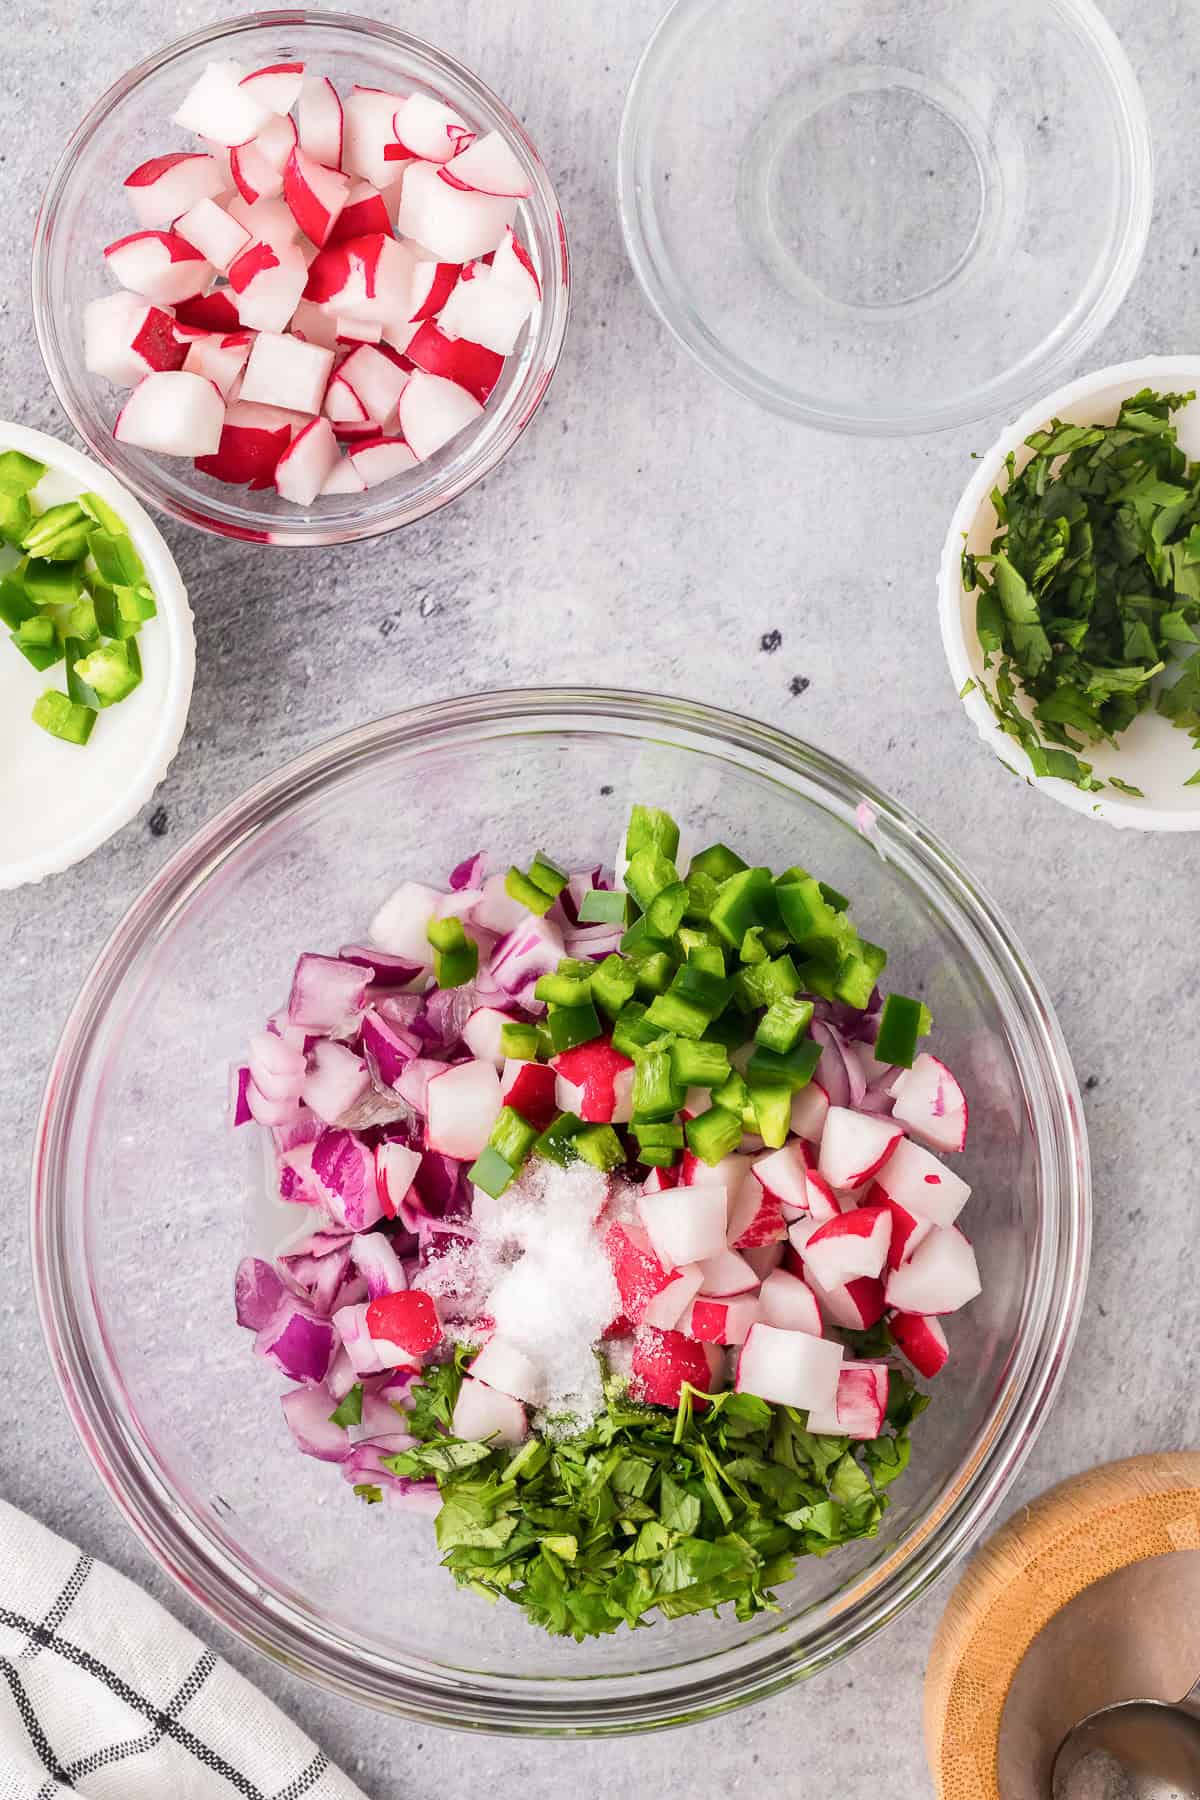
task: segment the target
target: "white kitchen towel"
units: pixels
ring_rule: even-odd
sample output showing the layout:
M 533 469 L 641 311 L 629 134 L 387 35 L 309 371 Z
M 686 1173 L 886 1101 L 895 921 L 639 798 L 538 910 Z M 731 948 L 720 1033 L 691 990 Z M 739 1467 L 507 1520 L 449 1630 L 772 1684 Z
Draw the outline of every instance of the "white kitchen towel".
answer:
M 99 1800 L 361 1800 L 363 1796 L 279 1710 L 136 1586 L 0 1500 L 0 1800 L 57 1800 L 73 1794 Z

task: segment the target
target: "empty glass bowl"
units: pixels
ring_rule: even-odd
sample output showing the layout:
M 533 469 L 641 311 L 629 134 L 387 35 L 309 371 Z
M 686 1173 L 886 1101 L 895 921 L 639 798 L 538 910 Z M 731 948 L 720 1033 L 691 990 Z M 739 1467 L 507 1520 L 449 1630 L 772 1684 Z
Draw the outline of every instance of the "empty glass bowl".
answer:
M 33 1238 L 39 1303 L 54 1365 L 81 1437 L 109 1491 L 153 1554 L 216 1618 L 291 1668 L 365 1703 L 443 1724 L 537 1734 L 616 1732 L 682 1722 L 765 1697 L 849 1652 L 897 1615 L 979 1536 L 1030 1447 L 1055 1392 L 1082 1303 L 1090 1221 L 1089 1175 L 1077 1087 L 1050 1005 L 1003 919 L 918 822 L 834 760 L 775 731 L 709 708 L 646 696 L 548 691 L 487 694 L 411 711 L 340 737 L 259 784 L 185 845 L 139 897 L 97 963 L 72 1011 L 49 1080 L 35 1158 Z M 861 928 L 892 950 L 889 978 L 931 1005 L 938 1045 L 968 1090 L 973 1131 L 963 1170 L 977 1189 L 965 1220 L 977 1246 L 985 1293 L 949 1326 L 953 1351 L 878 1539 L 806 1564 L 777 1592 L 782 1611 L 745 1623 L 702 1615 L 580 1646 L 542 1636 L 516 1607 L 485 1605 L 440 1568 L 429 1520 L 359 1503 L 336 1469 L 298 1455 L 280 1414 L 281 1382 L 234 1323 L 232 1285 L 239 1256 L 266 1248 L 262 1162 L 226 1121 L 227 1072 L 251 1032 L 285 995 L 295 954 L 359 938 L 379 899 L 404 877 L 435 880 L 482 846 L 499 867 L 543 849 L 573 866 L 612 860 L 632 801 L 667 805 L 686 826 L 780 868 L 800 860 L 852 896 Z
M 36 226 L 33 253 L 33 315 L 47 372 L 66 413 L 88 448 L 143 500 L 182 521 L 228 537 L 292 546 L 330 544 L 365 538 L 417 521 L 458 496 L 493 469 L 522 434 L 548 388 L 565 336 L 569 295 L 569 264 L 564 226 L 550 178 L 521 124 L 476 76 L 445 54 L 400 29 L 347 14 L 293 11 L 255 14 L 196 32 L 139 64 L 99 99 L 70 139 L 49 182 Z M 87 301 L 115 290 L 104 266 L 103 247 L 136 228 L 122 185 L 125 175 L 150 156 L 193 146 L 170 117 L 208 62 L 233 58 L 249 68 L 300 60 L 345 92 L 354 84 L 435 95 L 451 104 L 477 131 L 500 130 L 510 142 L 533 190 L 519 205 L 516 224 L 542 286 L 542 299 L 478 421 L 410 473 L 359 494 L 321 497 L 306 509 L 283 500 L 271 489 L 255 493 L 199 473 L 190 459 L 159 456 L 113 440 L 112 427 L 124 393 L 85 368 L 82 317 Z
M 619 155 L 619 205 L 630 258 L 654 309 L 687 350 L 728 384 L 776 412 L 825 428 L 880 435 L 930 430 L 1017 407 L 1079 359 L 1123 299 L 1142 255 L 1152 207 L 1152 149 L 1140 90 L 1115 35 L 1089 0 L 838 0 L 676 0 L 648 46 L 628 95 Z

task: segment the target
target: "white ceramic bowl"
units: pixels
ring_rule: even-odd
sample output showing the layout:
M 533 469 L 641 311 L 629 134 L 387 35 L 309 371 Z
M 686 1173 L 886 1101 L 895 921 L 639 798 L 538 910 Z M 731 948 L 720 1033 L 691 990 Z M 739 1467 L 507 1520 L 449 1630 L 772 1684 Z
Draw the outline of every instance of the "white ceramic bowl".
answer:
M 0 635 L 0 890 L 11 889 L 63 870 L 89 854 L 137 814 L 164 775 L 182 737 L 192 692 L 195 660 L 193 625 L 185 587 L 167 544 L 142 505 L 104 468 L 54 437 L 14 424 L 0 422 L 0 449 L 17 449 L 46 464 L 50 472 L 38 493 L 54 503 L 90 488 L 111 504 L 124 519 L 154 589 L 158 612 L 139 635 L 144 681 L 126 700 L 102 714 L 86 747 L 65 744 L 33 725 L 29 711 L 45 687 L 64 687 L 62 664 L 39 673 Z
M 1070 423 L 1112 423 L 1123 400 L 1148 385 L 1161 391 L 1200 392 L 1200 357 L 1151 357 L 1098 370 L 1063 387 L 1030 408 L 1004 431 L 981 460 L 954 513 L 943 549 L 939 573 L 939 609 L 943 643 L 956 691 L 971 678 L 981 685 L 986 679 L 975 624 L 976 597 L 963 592 L 960 563 L 965 540 L 971 551 L 986 552 L 997 527 L 991 497 L 1009 453 L 1015 450 L 1019 468 L 1029 456 L 1021 451 L 1025 438 L 1056 417 Z M 1114 748 L 1098 744 L 1083 753 L 1101 779 L 1116 777 L 1144 792 L 1141 800 L 1108 787 L 1088 793 L 1061 779 L 1034 777 L 1023 748 L 1000 729 L 979 687 L 962 701 L 982 740 L 1008 765 L 1027 775 L 1034 786 L 1073 810 L 1118 827 L 1168 831 L 1200 830 L 1200 788 L 1184 785 L 1200 766 L 1200 752 L 1187 734 L 1154 711 L 1142 712 Z M 1175 414 L 1180 445 L 1192 460 L 1200 459 L 1200 399 Z

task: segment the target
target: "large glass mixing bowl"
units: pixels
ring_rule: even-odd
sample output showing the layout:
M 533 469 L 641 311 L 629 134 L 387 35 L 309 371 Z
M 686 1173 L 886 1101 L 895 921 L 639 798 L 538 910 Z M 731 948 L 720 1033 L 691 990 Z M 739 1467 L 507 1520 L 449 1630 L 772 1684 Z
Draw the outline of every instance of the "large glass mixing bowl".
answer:
M 78 1431 L 110 1493 L 150 1550 L 191 1595 L 248 1642 L 328 1687 L 393 1712 L 456 1726 L 546 1734 L 637 1730 L 709 1715 L 792 1685 L 860 1645 L 922 1593 L 983 1531 L 1047 1415 L 1082 1304 L 1089 1237 L 1090 1182 L 1078 1091 L 1051 1006 L 1002 917 L 918 821 L 833 759 L 776 731 L 707 707 L 647 696 L 544 690 L 480 695 L 410 711 L 342 736 L 260 783 L 184 846 L 137 899 L 94 968 L 71 1014 L 50 1076 L 35 1156 L 33 1238 L 39 1301 L 51 1356 Z M 357 939 L 378 900 L 405 876 L 434 880 L 481 845 L 502 865 L 542 848 L 573 866 L 611 860 L 631 801 L 663 804 L 690 826 L 777 868 L 801 861 L 851 896 L 862 929 L 892 950 L 889 977 L 933 1008 L 937 1044 L 968 1090 L 973 1130 L 963 1169 L 977 1190 L 968 1215 L 985 1282 L 984 1295 L 950 1325 L 953 1351 L 878 1539 L 808 1564 L 778 1592 L 782 1612 L 748 1621 L 693 1617 L 579 1647 L 538 1634 L 517 1608 L 484 1605 L 439 1568 L 428 1520 L 361 1505 L 331 1467 L 298 1456 L 278 1409 L 279 1380 L 233 1321 L 234 1266 L 264 1227 L 245 1133 L 229 1134 L 224 1111 L 228 1068 L 264 1015 L 282 1000 L 296 953 Z

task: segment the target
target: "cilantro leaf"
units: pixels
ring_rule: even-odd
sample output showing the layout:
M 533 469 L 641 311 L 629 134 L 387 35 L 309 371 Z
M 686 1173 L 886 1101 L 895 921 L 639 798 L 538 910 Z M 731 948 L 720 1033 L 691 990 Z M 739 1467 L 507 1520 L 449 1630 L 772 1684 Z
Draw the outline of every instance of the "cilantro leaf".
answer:
M 330 1417 L 330 1421 L 342 1427 L 347 1427 L 360 1424 L 362 1419 L 363 1391 L 361 1383 L 356 1383 L 349 1390 Z

